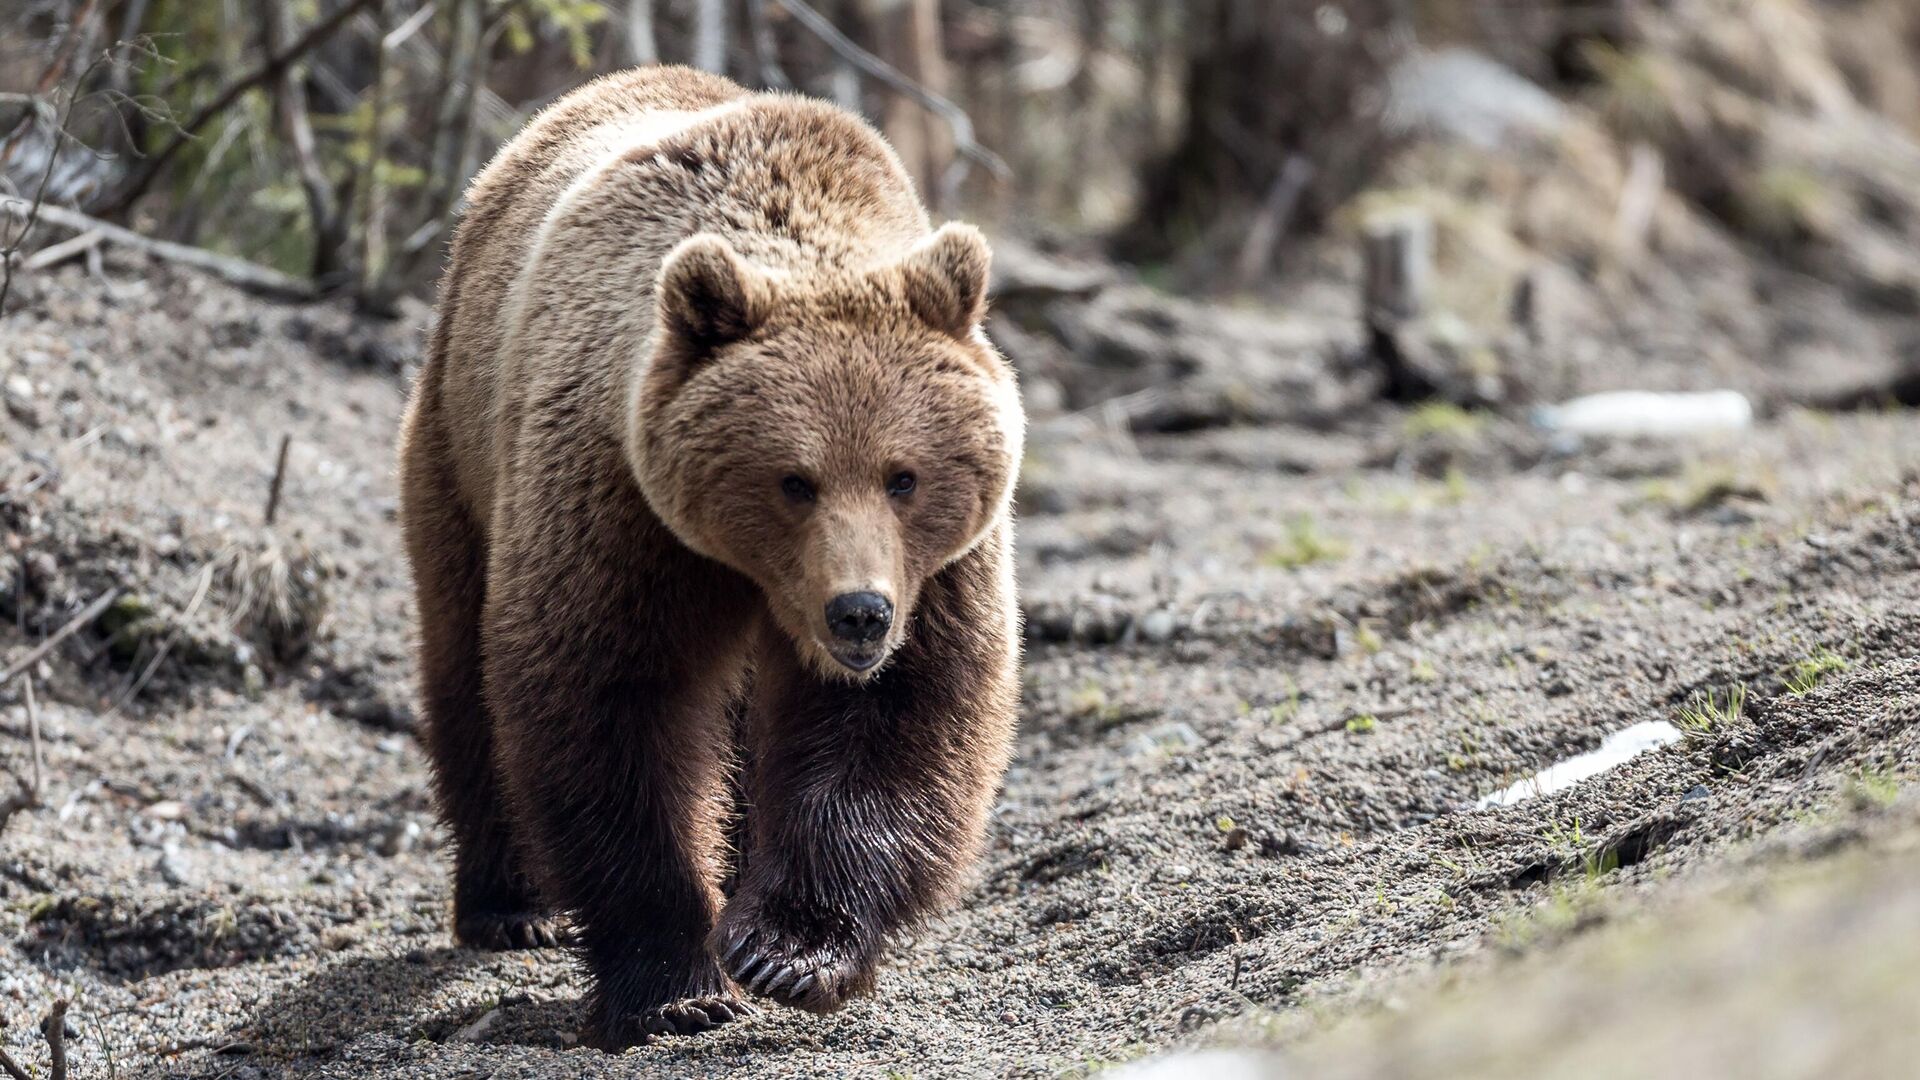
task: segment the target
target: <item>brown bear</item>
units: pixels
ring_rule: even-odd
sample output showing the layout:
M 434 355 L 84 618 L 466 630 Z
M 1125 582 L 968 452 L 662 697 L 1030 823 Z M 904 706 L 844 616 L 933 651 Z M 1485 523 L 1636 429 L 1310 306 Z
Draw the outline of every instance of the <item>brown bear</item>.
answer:
M 932 228 L 899 160 L 869 125 L 838 108 L 796 96 L 756 94 L 702 72 L 660 66 L 600 78 L 544 111 L 474 180 L 444 280 L 428 358 L 414 386 L 400 449 L 403 522 L 421 623 L 424 736 L 454 850 L 454 936 L 489 949 L 554 945 L 559 914 L 591 977 L 589 1038 L 606 1047 L 705 1029 L 743 1015 L 742 990 L 813 1011 L 831 1010 L 870 986 L 886 939 L 954 894 L 974 855 L 1008 757 L 1017 708 L 1019 649 L 1010 506 L 1024 427 L 1013 372 L 980 332 L 990 252 L 973 227 Z

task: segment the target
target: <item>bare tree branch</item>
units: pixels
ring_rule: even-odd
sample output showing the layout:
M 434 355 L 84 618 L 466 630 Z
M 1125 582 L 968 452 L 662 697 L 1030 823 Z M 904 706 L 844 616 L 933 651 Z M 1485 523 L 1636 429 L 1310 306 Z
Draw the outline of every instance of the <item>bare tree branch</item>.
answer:
M 4 317 L 6 304 L 13 282 L 15 256 L 24 245 L 45 213 L 46 197 L 62 151 L 69 140 L 69 129 L 74 111 L 81 97 L 81 87 L 101 64 L 111 59 L 113 50 L 109 49 L 85 69 L 75 80 L 62 111 L 53 122 L 51 143 L 46 163 L 30 204 L 26 205 L 19 230 L 0 242 L 0 318 Z M 20 200 L 8 199 L 0 205 L 9 218 L 20 208 Z M 6 147 L 11 150 L 23 129 L 17 127 Z M 5 157 L 0 155 L 0 167 L 5 165 Z M 34 117 L 38 114 L 29 110 L 28 117 Z
M 374 0 L 347 0 L 342 6 L 310 28 L 286 48 L 273 51 L 261 65 L 227 84 L 214 98 L 182 124 L 164 148 L 146 160 L 142 168 L 100 212 L 107 216 L 122 214 L 146 192 L 170 162 L 210 122 L 230 107 L 246 93 L 276 78 L 293 64 L 326 42 L 356 14 L 371 4 Z
M 953 102 L 930 91 L 848 38 L 825 16 L 802 0 L 774 0 L 803 26 L 853 65 L 915 101 L 944 120 L 951 130 L 956 151 L 960 155 L 941 182 L 941 203 L 950 204 L 967 171 L 966 160 L 972 160 L 1001 180 L 1011 179 L 1012 171 L 1003 158 L 977 142 L 972 121 L 966 112 Z

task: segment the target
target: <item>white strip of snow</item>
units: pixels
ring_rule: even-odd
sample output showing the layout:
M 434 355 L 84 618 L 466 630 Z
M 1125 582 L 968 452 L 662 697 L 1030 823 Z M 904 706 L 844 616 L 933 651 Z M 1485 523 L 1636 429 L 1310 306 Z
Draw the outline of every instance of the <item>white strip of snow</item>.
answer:
M 1680 740 L 1684 734 L 1672 724 L 1663 720 L 1640 722 L 1608 735 L 1597 749 L 1556 763 L 1500 792 L 1482 798 L 1477 804 L 1479 809 L 1510 806 L 1534 797 L 1558 791 L 1617 766 L 1640 754 Z

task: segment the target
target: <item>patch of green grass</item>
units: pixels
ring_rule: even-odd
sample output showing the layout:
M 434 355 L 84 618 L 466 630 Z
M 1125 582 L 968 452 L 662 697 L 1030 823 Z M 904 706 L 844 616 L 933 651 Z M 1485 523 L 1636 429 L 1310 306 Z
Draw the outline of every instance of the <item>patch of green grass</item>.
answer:
M 1805 168 L 1775 165 L 1746 177 L 1738 183 L 1735 198 L 1740 224 L 1764 239 L 1779 241 L 1795 241 L 1821 234 L 1832 217 L 1832 197 L 1828 185 L 1820 176 Z
M 1736 499 L 1757 502 L 1769 502 L 1772 480 L 1766 476 L 1748 476 L 1727 462 L 1692 465 L 1680 477 L 1648 482 L 1642 489 L 1645 502 L 1663 505 L 1680 514 L 1697 514 L 1714 509 Z
M 1852 665 L 1843 657 L 1821 646 L 1808 656 L 1797 661 L 1789 668 L 1784 680 L 1785 689 L 1794 696 L 1800 696 L 1810 692 L 1831 675 L 1847 671 Z
M 1605 849 L 1588 853 L 1583 860 L 1584 880 L 1590 884 L 1597 884 L 1599 879 L 1619 868 L 1619 856 L 1617 850 Z
M 1470 439 L 1478 435 L 1484 427 L 1484 418 L 1452 403 L 1436 401 L 1420 405 L 1409 414 L 1403 425 L 1403 433 L 1409 441 L 1436 436 Z
M 1363 714 L 1351 718 L 1346 721 L 1345 728 L 1350 734 L 1367 734 L 1373 732 L 1378 727 L 1378 718 L 1370 714 Z
M 1419 683 L 1428 684 L 1436 682 L 1440 677 L 1437 668 L 1426 657 L 1421 657 L 1414 662 L 1409 672 L 1409 677 L 1414 681 Z
M 1898 799 L 1900 784 L 1898 776 L 1890 770 L 1882 768 L 1862 768 L 1847 784 L 1845 794 L 1848 802 L 1860 810 L 1889 807 Z
M 1553 821 L 1541 836 L 1552 851 L 1563 856 L 1570 856 L 1579 852 L 1586 844 L 1580 818 L 1576 817 L 1569 822 Z
M 1724 729 L 1739 720 L 1744 711 L 1747 692 L 1745 684 L 1735 684 L 1722 699 L 1717 692 L 1710 690 L 1696 696 L 1683 707 L 1676 719 L 1677 726 L 1690 736 L 1702 736 Z
M 1106 710 L 1108 706 L 1108 699 L 1103 689 L 1095 682 L 1089 680 L 1072 692 L 1066 704 L 1069 717 L 1080 718 L 1095 716 Z
M 1455 772 L 1463 772 L 1476 767 L 1481 763 L 1481 759 L 1479 742 L 1469 730 L 1461 733 L 1458 738 L 1458 750 L 1448 752 L 1446 760 L 1448 770 Z
M 1378 631 L 1368 622 L 1363 621 L 1356 626 L 1354 634 L 1355 644 L 1365 653 L 1370 655 L 1379 653 L 1385 646 L 1384 640 Z
M 1674 130 L 1677 125 L 1671 74 L 1666 64 L 1649 50 L 1625 51 L 1597 40 L 1583 48 L 1584 58 L 1598 74 L 1601 86 L 1600 111 L 1612 128 L 1628 136 L 1658 142 Z
M 1290 521 L 1285 539 L 1268 550 L 1261 560 L 1265 565 L 1292 570 L 1319 563 L 1338 561 L 1346 556 L 1348 548 L 1344 541 L 1321 532 L 1311 516 L 1301 515 Z
M 1493 929 L 1496 942 L 1508 951 L 1522 951 L 1545 941 L 1565 936 L 1602 920 L 1605 914 L 1602 902 L 1604 891 L 1595 878 L 1584 878 L 1552 884 L 1545 902 L 1529 909 L 1496 915 Z

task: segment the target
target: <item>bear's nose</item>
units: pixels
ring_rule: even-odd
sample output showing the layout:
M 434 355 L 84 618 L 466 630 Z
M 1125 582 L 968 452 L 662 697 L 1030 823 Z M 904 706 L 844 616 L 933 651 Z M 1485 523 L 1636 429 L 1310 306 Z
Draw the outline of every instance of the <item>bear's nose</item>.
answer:
M 884 636 L 889 628 L 893 612 L 893 605 L 887 597 L 877 592 L 866 591 L 841 594 L 827 604 L 825 614 L 829 630 L 838 639 L 852 643 L 868 643 Z

